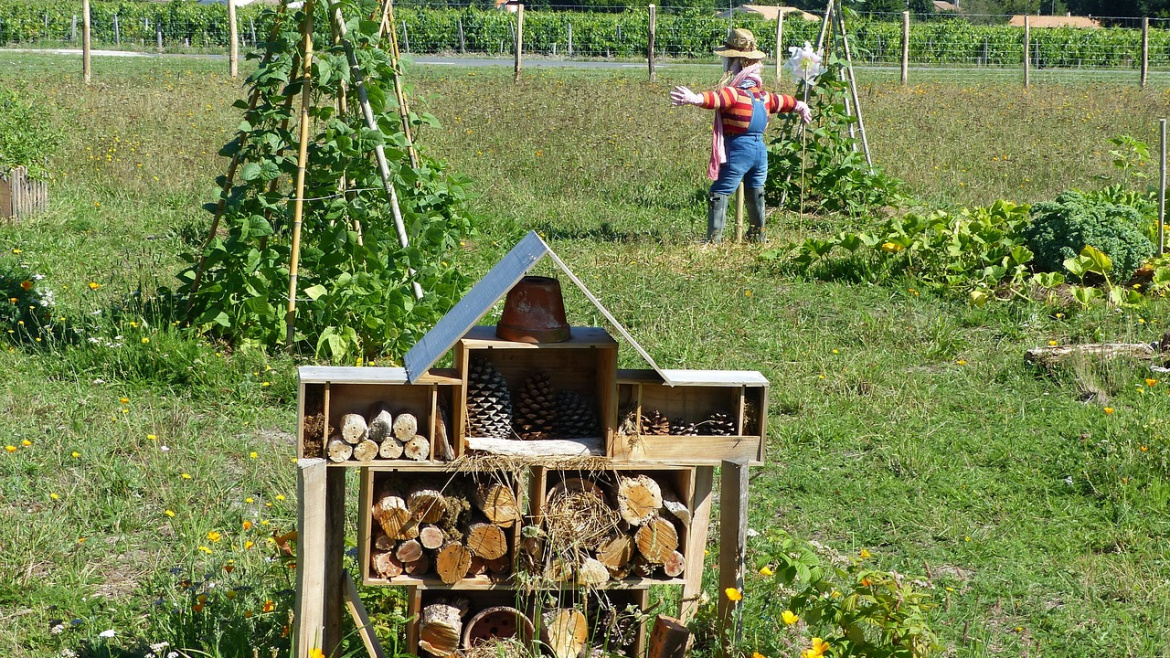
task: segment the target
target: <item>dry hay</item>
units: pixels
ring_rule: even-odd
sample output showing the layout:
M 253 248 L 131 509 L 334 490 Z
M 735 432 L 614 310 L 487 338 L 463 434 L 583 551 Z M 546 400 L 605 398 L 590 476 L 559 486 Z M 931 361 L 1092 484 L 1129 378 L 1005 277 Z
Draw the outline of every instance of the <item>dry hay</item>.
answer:
M 307 457 L 325 457 L 323 438 L 326 432 L 326 422 L 323 412 L 305 416 L 302 426 L 303 446 L 303 454 Z
M 526 658 L 536 655 L 531 646 L 515 636 L 508 638 L 493 638 L 464 650 L 461 655 L 465 658 Z
M 573 547 L 592 548 L 616 534 L 620 517 L 618 511 L 609 505 L 604 498 L 594 491 L 575 489 L 564 489 L 553 492 L 546 503 L 545 526 L 551 545 L 559 549 Z

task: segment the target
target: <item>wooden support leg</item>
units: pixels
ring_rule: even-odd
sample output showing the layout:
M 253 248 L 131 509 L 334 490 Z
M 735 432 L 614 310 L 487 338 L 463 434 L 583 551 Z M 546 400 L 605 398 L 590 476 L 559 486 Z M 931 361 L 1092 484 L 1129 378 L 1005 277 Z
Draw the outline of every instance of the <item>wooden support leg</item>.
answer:
M 687 560 L 680 612 L 680 620 L 684 625 L 698 609 L 698 598 L 701 593 L 705 550 L 711 513 L 714 467 L 700 465 L 695 472 L 695 487 L 692 511 L 692 518 L 685 555 Z
M 370 658 L 387 658 L 383 648 L 377 638 L 367 612 L 359 596 L 355 584 L 347 572 L 344 576 L 346 591 L 346 605 L 361 637 L 367 653 Z
M 311 649 L 320 647 L 325 621 L 324 609 L 326 534 L 326 508 L 327 472 L 326 461 L 322 459 L 299 459 L 298 464 L 297 492 L 298 496 L 298 542 L 296 600 L 296 613 L 294 620 L 295 658 L 308 658 Z
M 640 624 L 638 628 L 637 633 L 632 651 L 632 655 L 636 658 L 646 658 L 646 649 L 647 637 L 645 624 Z M 646 611 L 650 604 L 649 588 L 642 588 L 635 591 L 635 603 L 640 611 Z
M 732 589 L 742 592 L 744 577 L 744 554 L 746 545 L 748 498 L 748 461 L 744 459 L 722 461 L 721 470 L 720 513 L 719 618 L 723 625 L 723 656 L 731 655 L 729 649 L 739 643 L 742 633 L 742 624 L 736 622 L 736 612 L 741 604 L 737 601 L 731 601 L 725 591 Z
M 323 592 L 324 608 L 324 631 L 322 637 L 322 645 L 325 655 L 339 655 L 338 648 L 341 641 L 341 624 L 344 606 L 346 574 L 344 570 L 346 489 L 346 469 L 335 468 L 327 469 L 326 482 L 326 499 L 325 570 L 325 587 Z
M 406 640 L 405 653 L 419 655 L 418 642 L 419 644 L 419 618 L 422 608 L 421 601 L 422 593 L 422 589 L 417 587 L 407 587 L 407 607 Z

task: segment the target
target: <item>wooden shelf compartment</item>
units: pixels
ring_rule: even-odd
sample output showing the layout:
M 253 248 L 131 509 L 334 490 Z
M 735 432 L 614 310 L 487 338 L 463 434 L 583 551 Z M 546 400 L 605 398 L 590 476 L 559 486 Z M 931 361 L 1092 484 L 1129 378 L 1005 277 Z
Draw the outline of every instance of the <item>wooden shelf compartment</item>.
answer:
M 476 445 L 503 452 L 513 448 L 523 448 L 529 456 L 580 454 L 606 455 L 615 430 L 616 410 L 616 382 L 618 343 L 601 327 L 572 327 L 570 340 L 559 343 L 533 344 L 503 340 L 495 337 L 495 327 L 477 325 L 456 343 L 455 366 L 463 385 L 463 399 L 456 407 L 453 423 L 460 438 L 457 455 L 471 438 Z M 481 437 L 467 437 L 467 376 L 472 358 L 486 358 L 506 380 L 515 405 L 519 392 L 529 378 L 540 371 L 548 376 L 555 391 L 570 391 L 593 403 L 596 413 L 597 436 L 568 439 L 568 443 L 533 441 L 497 444 L 497 440 L 480 441 Z
M 643 474 L 653 479 L 664 493 L 672 493 L 674 498 L 681 502 L 689 514 L 694 512 L 695 468 L 648 464 L 632 468 L 616 468 L 599 471 L 565 470 L 536 466 L 531 469 L 529 480 L 529 514 L 525 523 L 547 531 L 549 525 L 547 515 L 549 494 L 558 485 L 570 479 L 580 479 L 600 490 L 610 508 L 618 511 L 617 486 L 618 478 L 636 478 Z M 598 589 L 626 589 L 644 587 L 651 585 L 680 585 L 686 583 L 686 572 L 674 577 L 665 575 L 660 564 L 652 568 L 653 576 L 640 576 L 632 572 L 622 576 L 594 586 Z M 692 528 L 689 517 L 685 523 L 664 510 L 659 510 L 656 516 L 670 523 L 677 537 L 677 550 L 682 556 L 684 564 L 688 564 L 687 549 L 692 531 L 706 534 L 706 528 Z M 536 570 L 546 570 L 550 560 L 555 558 L 556 547 L 549 546 L 550 539 L 546 537 L 543 555 L 537 563 Z M 544 578 L 540 588 L 575 588 L 576 573 L 566 582 L 557 582 Z M 619 519 L 617 525 L 633 537 L 638 528 L 628 526 Z M 632 553 L 638 557 L 636 542 Z M 523 539 L 520 551 L 525 550 Z M 597 557 L 591 551 L 589 557 Z M 615 529 L 614 534 L 622 531 Z
M 455 440 L 450 426 L 451 407 L 460 396 L 461 382 L 451 370 L 431 370 L 414 384 L 406 384 L 404 371 L 399 368 L 301 368 L 301 397 L 299 403 L 298 456 L 302 458 L 327 458 L 328 431 L 336 432 L 345 414 L 356 413 L 371 421 L 373 407 L 378 403 L 385 403 L 395 415 L 404 412 L 412 414 L 418 421 L 417 433 L 427 439 L 429 446 L 427 459 L 418 462 L 403 456 L 397 459 L 376 458 L 365 462 L 354 459 L 339 463 L 329 462 L 330 467 L 359 467 L 383 464 L 441 467 L 445 460 L 440 446 L 440 405 L 445 405 L 448 419 L 444 429 L 449 441 Z M 305 426 L 315 429 L 321 424 L 311 418 L 321 412 L 328 421 L 327 427 L 322 427 L 320 435 L 306 436 Z
M 421 589 L 458 590 L 494 589 L 509 586 L 515 567 L 515 555 L 521 529 L 524 499 L 515 477 L 510 473 L 494 470 L 439 470 L 406 465 L 400 468 L 383 465 L 362 469 L 360 477 L 358 533 L 359 558 L 362 585 L 413 586 Z M 502 572 L 466 576 L 452 584 L 444 583 L 436 571 L 436 549 L 423 549 L 431 567 L 424 574 L 414 575 L 406 573 L 388 578 L 378 573 L 372 566 L 374 555 L 383 551 L 375 546 L 379 535 L 384 535 L 381 524 L 374 519 L 373 507 L 382 493 L 388 490 L 395 492 L 409 506 L 411 492 L 420 489 L 437 490 L 444 496 L 466 501 L 466 510 L 459 513 L 455 519 L 446 519 L 433 523 L 419 523 L 420 514 L 414 513 L 412 523 L 419 527 L 426 525 L 439 525 L 447 539 L 455 540 L 447 533 L 451 527 L 464 536 L 461 540 L 467 546 L 465 536 L 471 523 L 489 522 L 473 502 L 473 493 L 478 485 L 502 485 L 511 492 L 517 507 L 517 519 L 509 525 L 501 524 L 507 551 L 501 560 L 506 565 Z M 400 542 L 395 540 L 392 544 L 395 550 Z
M 713 467 L 728 459 L 747 459 L 751 465 L 763 465 L 765 454 L 768 385 L 758 373 L 722 373 L 721 381 L 697 385 L 669 386 L 652 370 L 621 370 L 617 379 L 619 418 L 619 429 L 614 438 L 612 458 L 618 462 L 675 464 Z M 646 434 L 641 422 L 655 411 L 664 415 L 674 428 L 679 423 L 701 423 L 716 413 L 726 414 L 734 425 L 734 434 L 729 436 L 698 435 L 687 436 Z
M 585 615 L 589 629 L 587 639 L 589 647 L 604 649 L 608 655 L 621 655 L 638 658 L 644 655 L 646 632 L 644 624 L 639 624 L 629 608 L 645 613 L 650 607 L 649 588 L 643 587 L 637 589 L 588 591 L 584 590 L 536 591 L 506 590 L 445 592 L 412 587 L 407 593 L 406 652 L 425 657 L 432 655 L 419 648 L 419 619 L 424 608 L 435 603 L 466 606 L 466 613 L 462 615 L 463 631 L 483 611 L 504 606 L 515 609 L 533 625 L 533 635 L 537 640 L 541 636 L 544 611 L 557 608 L 575 608 Z M 471 648 L 460 642 L 460 650 Z

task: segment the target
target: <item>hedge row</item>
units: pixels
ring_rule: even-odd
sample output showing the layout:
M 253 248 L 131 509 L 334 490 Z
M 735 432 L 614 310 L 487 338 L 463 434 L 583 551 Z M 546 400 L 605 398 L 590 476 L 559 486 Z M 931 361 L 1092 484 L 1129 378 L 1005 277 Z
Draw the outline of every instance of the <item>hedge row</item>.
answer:
M 166 45 L 181 43 L 194 47 L 225 48 L 228 37 L 225 5 L 176 1 L 164 3 L 94 1 L 92 5 L 93 41 L 100 46 L 116 42 L 152 44 L 160 27 Z M 644 56 L 649 23 L 645 12 L 607 13 L 560 12 L 544 10 L 525 13 L 525 50 L 529 52 L 567 54 L 571 30 L 573 55 L 619 57 Z M 397 15 L 401 44 L 413 53 L 459 52 L 496 53 L 512 51 L 515 15 L 491 10 L 399 8 Z M 911 26 L 910 59 L 915 64 L 978 64 L 1008 66 L 1023 63 L 1023 29 L 1007 26 L 975 26 L 961 20 L 919 22 Z M 1122 28 L 1090 29 L 1058 28 L 1032 30 L 1032 50 L 1035 63 L 1040 66 L 1106 68 L 1138 66 L 1141 31 Z M 73 16 L 80 12 L 80 3 L 73 0 L 0 0 L 0 45 L 67 41 L 71 37 Z M 658 14 L 656 50 L 665 56 L 711 58 L 711 47 L 721 42 L 730 21 L 697 11 Z M 858 62 L 897 63 L 901 52 L 901 24 L 859 18 L 851 22 L 851 44 Z M 242 36 L 250 42 L 253 30 L 262 41 L 272 14 L 256 4 L 239 8 Z M 785 22 L 785 44 L 789 46 L 816 39 L 820 23 L 791 18 Z M 754 30 L 764 51 L 775 52 L 774 23 L 759 18 L 737 17 L 734 25 Z M 1151 65 L 1170 66 L 1170 30 L 1151 29 Z M 120 34 L 116 40 L 113 16 L 118 16 Z

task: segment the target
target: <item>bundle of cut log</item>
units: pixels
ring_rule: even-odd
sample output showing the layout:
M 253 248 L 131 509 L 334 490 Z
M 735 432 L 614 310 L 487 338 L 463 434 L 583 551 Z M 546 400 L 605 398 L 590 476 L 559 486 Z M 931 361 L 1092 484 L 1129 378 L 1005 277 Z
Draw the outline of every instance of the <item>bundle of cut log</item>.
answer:
M 327 444 L 326 451 L 329 460 L 336 463 L 349 461 L 370 462 L 376 459 L 425 461 L 430 458 L 431 448 L 430 441 L 421 432 L 418 414 L 405 410 L 399 410 L 396 414 L 384 401 L 374 404 L 368 416 L 355 413 L 344 414 Z M 445 437 L 445 427 L 440 419 L 436 431 Z
M 372 508 L 371 573 L 390 580 L 404 574 L 420 578 L 437 576 L 443 583 L 453 584 L 464 578 L 485 575 L 495 578 L 507 577 L 512 571 L 512 563 L 507 530 L 520 520 L 520 508 L 514 491 L 509 485 L 499 482 L 473 482 L 467 475 L 448 482 L 446 475 L 429 478 L 413 476 L 409 482 L 397 482 L 388 478 L 376 484 Z
M 419 617 L 419 648 L 429 654 L 441 658 L 459 655 L 460 649 L 467 650 L 483 644 L 491 644 L 494 640 L 499 647 L 511 646 L 521 648 L 531 643 L 535 631 L 531 620 L 515 608 L 508 606 L 493 606 L 482 609 L 465 622 L 471 604 L 466 597 L 454 598 L 442 598 L 422 608 Z M 499 643 L 506 640 L 515 640 L 513 645 Z
M 521 542 L 522 563 L 542 570 L 543 577 L 552 582 L 572 582 L 586 586 L 594 586 L 631 577 L 646 578 L 682 576 L 686 561 L 681 551 L 680 529 L 691 524 L 690 508 L 670 485 L 645 474 L 618 474 L 608 485 L 610 496 L 596 482 L 577 478 L 566 478 L 549 489 L 543 514 L 543 533 L 527 532 Z

